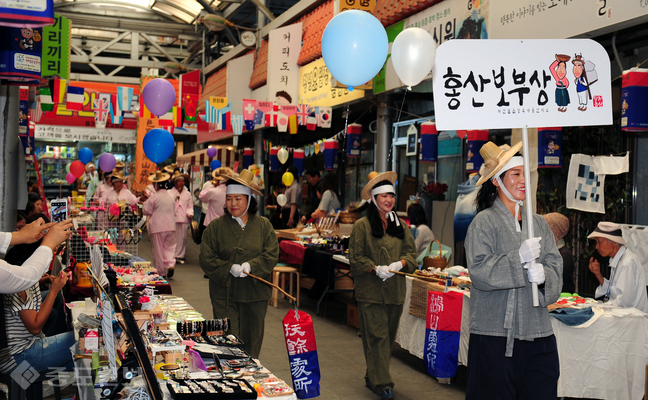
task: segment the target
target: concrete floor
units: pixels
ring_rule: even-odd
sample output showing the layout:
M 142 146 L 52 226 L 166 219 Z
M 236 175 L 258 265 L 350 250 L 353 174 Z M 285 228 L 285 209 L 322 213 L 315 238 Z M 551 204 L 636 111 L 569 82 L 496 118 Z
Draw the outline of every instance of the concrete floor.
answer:
M 364 386 L 365 363 L 361 340 L 356 329 L 346 325 L 346 303 L 334 299 L 324 302 L 320 310 L 320 316 L 316 315 L 316 301 L 308 298 L 307 291 L 302 291 L 300 298 L 300 309 L 310 314 L 313 320 L 318 349 L 321 374 L 321 399 L 375 399 L 379 398 Z M 396 345 L 390 366 L 395 385 L 394 393 L 398 400 L 415 400 L 426 398 L 442 398 L 446 400 L 464 399 L 465 395 L 465 368 L 460 368 L 457 377 L 451 385 L 440 384 L 426 373 L 424 362 Z M 186 264 L 176 266 L 175 275 L 170 281 L 174 295 L 183 297 L 207 318 L 212 318 L 211 305 L 208 292 L 208 280 L 204 278 L 198 263 L 199 247 L 189 238 L 187 247 Z M 280 378 L 292 383 L 291 379 L 287 353 L 284 340 L 281 321 L 292 308 L 286 299 L 279 299 L 278 309 L 269 305 L 265 323 L 266 329 L 260 360 L 265 366 Z M 151 260 L 150 243 L 146 234 L 139 245 L 140 257 Z

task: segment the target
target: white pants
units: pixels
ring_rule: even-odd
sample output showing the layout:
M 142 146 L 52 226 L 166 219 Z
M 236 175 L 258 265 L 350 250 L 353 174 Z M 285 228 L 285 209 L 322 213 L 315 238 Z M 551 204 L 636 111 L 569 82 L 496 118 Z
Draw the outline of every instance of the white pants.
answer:
M 176 241 L 175 258 L 183 258 L 185 257 L 187 242 L 187 236 L 188 236 L 187 232 L 189 223 L 176 223 Z
M 176 231 L 167 231 L 165 232 L 153 233 L 149 234 L 152 250 L 153 263 L 159 275 L 166 276 L 168 268 L 175 266 L 176 238 Z
M 577 93 L 579 100 L 579 105 L 582 106 L 587 106 L 588 102 L 588 93 L 586 89 L 585 91 L 579 92 L 577 92 Z

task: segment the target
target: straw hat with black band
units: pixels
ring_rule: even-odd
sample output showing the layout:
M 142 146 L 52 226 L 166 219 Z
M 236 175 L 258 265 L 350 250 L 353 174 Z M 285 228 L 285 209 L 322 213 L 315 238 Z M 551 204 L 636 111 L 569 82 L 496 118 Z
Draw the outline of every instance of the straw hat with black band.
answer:
M 523 157 L 514 155 L 519 151 L 522 146 L 522 142 L 517 143 L 511 147 L 507 145 L 498 146 L 494 143 L 489 141 L 480 148 L 480 153 L 485 161 L 480 168 L 480 178 L 476 184 L 478 187 L 490 179 L 494 179 L 498 182 L 499 187 L 507 198 L 515 203 L 515 219 L 517 222 L 520 212 L 520 208 L 523 204 L 522 200 L 515 199 L 510 193 L 503 183 L 500 178 L 500 174 L 505 172 L 512 168 L 524 165 L 523 161 Z M 520 225 L 515 223 L 516 231 L 521 232 Z
M 228 181 L 226 192 L 226 195 L 236 195 L 234 194 L 246 195 L 248 198 L 247 206 L 245 212 L 238 217 L 231 215 L 232 218 L 236 220 L 244 230 L 246 224 L 243 222 L 242 218 L 248 211 L 252 198 L 252 194 L 263 196 L 255 182 L 254 181 L 254 174 L 245 168 L 240 174 L 232 173 L 225 176 Z
M 588 237 L 588 239 L 594 239 L 598 237 L 607 239 L 620 245 L 627 246 L 627 244 L 623 237 L 622 233 L 622 229 L 621 225 L 612 222 L 600 221 L 595 230 Z
M 233 174 L 233 170 L 227 167 L 221 167 L 212 171 L 212 177 L 220 181 L 226 181 L 228 178 L 229 180 L 228 176 Z
M 395 189 L 393 185 L 397 179 L 397 175 L 395 172 L 391 171 L 380 173 L 373 171 L 368 176 L 369 181 L 362 190 L 361 195 L 362 199 L 373 202 L 379 210 L 386 214 L 387 218 L 395 222 L 397 227 L 401 225 L 398 217 L 394 211 L 387 212 L 381 209 L 380 208 L 375 200 L 375 196 L 379 194 L 388 193 L 395 195 Z M 375 186 L 383 181 L 387 181 L 391 184 L 387 185 Z
M 110 175 L 111 183 L 116 180 L 120 180 L 123 182 L 127 179 L 122 171 L 116 171 L 118 172 L 114 172 Z
M 172 164 L 168 165 L 163 168 L 164 170 L 165 171 L 171 174 L 173 174 L 176 168 L 177 168 L 177 164 L 173 163 L 175 164 Z
M 164 173 L 158 170 L 153 174 L 151 174 L 148 178 L 149 182 L 157 183 L 167 181 L 170 177 L 169 173 Z
M 182 178 L 183 179 L 186 181 L 190 180 L 189 179 L 189 176 L 178 171 L 175 171 L 171 177 L 171 181 L 174 182 L 178 179 Z M 166 171 L 166 168 L 165 169 Z
M 115 167 L 115 169 L 123 169 L 125 167 L 125 163 L 121 162 L 122 161 L 117 161 Z

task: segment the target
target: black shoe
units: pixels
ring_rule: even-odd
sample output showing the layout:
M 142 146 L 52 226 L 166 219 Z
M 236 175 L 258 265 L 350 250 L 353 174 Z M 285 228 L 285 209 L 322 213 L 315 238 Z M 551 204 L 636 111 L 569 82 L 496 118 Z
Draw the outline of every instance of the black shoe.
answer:
M 167 274 L 166 278 L 168 279 L 173 277 L 174 273 L 174 267 L 170 267 L 169 269 L 168 267 Z
M 381 399 L 384 400 L 393 400 L 395 399 L 394 394 L 392 388 L 388 387 L 384 389 L 381 394 Z
M 206 279 L 208 279 L 210 278 L 206 275 L 204 275 L 205 280 Z

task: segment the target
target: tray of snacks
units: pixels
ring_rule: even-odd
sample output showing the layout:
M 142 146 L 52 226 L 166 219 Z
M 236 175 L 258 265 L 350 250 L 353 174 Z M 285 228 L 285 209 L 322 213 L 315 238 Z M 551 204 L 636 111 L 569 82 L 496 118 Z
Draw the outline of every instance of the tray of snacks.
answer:
M 186 380 L 171 380 L 167 381 L 167 387 L 172 398 L 176 400 L 200 400 L 223 399 L 257 399 L 257 392 L 245 379 L 188 379 Z
M 258 389 L 263 388 L 262 392 L 264 396 L 272 397 L 277 396 L 281 396 L 288 395 L 294 393 L 294 390 L 283 381 L 275 377 L 271 377 L 260 380 L 254 387 Z

